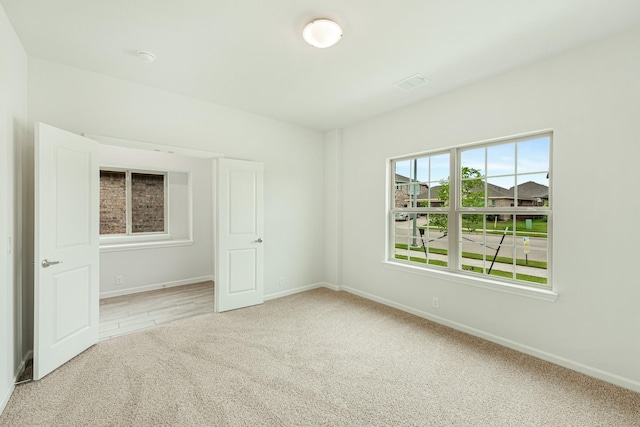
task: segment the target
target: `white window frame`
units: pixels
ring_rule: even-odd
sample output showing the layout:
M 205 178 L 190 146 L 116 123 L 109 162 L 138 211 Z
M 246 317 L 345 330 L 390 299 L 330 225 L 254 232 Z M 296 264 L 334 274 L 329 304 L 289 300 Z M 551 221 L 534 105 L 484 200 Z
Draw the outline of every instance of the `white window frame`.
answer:
M 387 212 L 386 248 L 385 263 L 392 267 L 419 274 L 441 277 L 446 279 L 512 293 L 528 295 L 545 300 L 554 301 L 558 294 L 553 291 L 552 256 L 552 239 L 553 231 L 552 222 L 553 196 L 552 174 L 553 131 L 542 131 L 458 146 L 442 150 L 431 151 L 396 157 L 388 159 Z M 461 155 L 464 150 L 513 143 L 530 140 L 539 137 L 549 137 L 549 206 L 477 207 L 462 207 L 459 195 L 461 191 Z M 462 234 L 461 219 L 463 214 L 471 214 L 494 215 L 498 214 L 523 215 L 534 215 L 538 213 L 547 216 L 547 283 L 543 284 L 469 272 L 462 269 L 461 238 Z M 421 157 L 438 155 L 449 152 L 450 171 L 449 206 L 443 208 L 423 207 L 395 208 L 395 163 Z M 446 267 L 427 264 L 420 264 L 395 258 L 395 217 L 397 212 L 418 213 L 448 213 L 448 263 Z M 487 169 L 485 164 L 483 179 L 488 182 L 486 178 Z M 514 189 L 514 200 L 518 200 L 517 189 Z M 517 169 L 517 151 L 514 165 Z M 515 170 L 514 175 L 517 179 L 519 171 Z
M 394 254 L 395 246 L 395 233 L 393 239 L 390 233 L 393 229 L 395 223 L 396 213 L 402 212 L 410 214 L 449 214 L 449 208 L 437 207 L 420 207 L 416 206 L 403 208 L 399 208 L 395 207 L 395 191 L 402 188 L 396 188 L 401 186 L 395 186 L 395 170 L 394 166 L 395 162 L 399 162 L 409 160 L 413 160 L 419 157 L 433 157 L 445 154 L 451 155 L 451 150 L 440 150 L 431 152 L 421 153 L 414 155 L 390 159 L 391 179 L 391 183 L 388 187 L 389 189 L 393 188 L 394 190 L 390 192 L 390 205 L 391 209 L 389 230 L 387 234 L 389 242 L 389 250 L 387 259 L 402 262 L 396 258 Z M 407 189 L 417 186 L 419 192 L 423 181 L 410 181 L 407 185 Z M 435 266 L 429 265 L 429 267 L 439 269 L 448 269 L 445 267 Z M 405 262 L 410 265 L 416 265 L 409 261 Z M 411 180 L 413 180 L 413 177 L 407 177 Z M 451 156 L 448 161 L 451 162 Z
M 100 240 L 101 244 L 112 244 L 130 242 L 148 242 L 171 239 L 169 215 L 169 200 L 168 177 L 168 172 L 148 169 L 135 169 L 101 166 L 99 171 L 116 172 L 121 172 L 125 173 L 126 209 L 126 232 L 118 234 L 100 234 Z M 163 176 L 164 192 L 164 230 L 155 232 L 132 232 L 132 195 L 131 184 L 132 186 L 131 176 L 136 173 L 143 174 L 159 175 Z

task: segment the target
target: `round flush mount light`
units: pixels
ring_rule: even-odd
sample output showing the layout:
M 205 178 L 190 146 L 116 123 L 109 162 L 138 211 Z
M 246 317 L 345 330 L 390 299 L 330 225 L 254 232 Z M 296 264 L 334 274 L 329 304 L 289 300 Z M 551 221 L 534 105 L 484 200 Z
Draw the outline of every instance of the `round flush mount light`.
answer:
M 339 24 L 327 19 L 317 19 L 306 25 L 303 31 L 303 37 L 306 42 L 312 46 L 319 48 L 325 48 L 333 46 L 341 40 L 342 36 L 342 29 Z
M 144 62 L 148 63 L 152 63 L 156 60 L 156 55 L 151 52 L 143 50 L 138 50 L 137 53 L 138 57 L 140 57 Z

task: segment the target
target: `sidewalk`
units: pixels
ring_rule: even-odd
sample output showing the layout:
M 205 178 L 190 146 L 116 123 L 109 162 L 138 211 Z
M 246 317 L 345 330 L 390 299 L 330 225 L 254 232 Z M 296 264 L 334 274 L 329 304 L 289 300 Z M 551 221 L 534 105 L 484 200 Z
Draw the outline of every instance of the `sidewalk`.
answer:
M 516 268 L 516 273 L 545 278 L 548 278 L 548 270 L 545 269 L 523 266 L 518 265 Z M 462 264 L 487 269 L 491 266 L 491 261 L 486 261 L 486 263 L 482 260 L 467 258 L 462 258 Z M 416 258 L 425 259 L 425 255 L 424 251 L 399 249 L 395 249 L 395 253 L 406 256 L 409 251 L 411 258 Z M 513 265 L 495 262 L 493 266 L 493 270 L 502 271 L 509 273 L 513 273 Z M 429 253 L 428 259 L 433 260 L 448 261 L 447 256 L 431 253 Z

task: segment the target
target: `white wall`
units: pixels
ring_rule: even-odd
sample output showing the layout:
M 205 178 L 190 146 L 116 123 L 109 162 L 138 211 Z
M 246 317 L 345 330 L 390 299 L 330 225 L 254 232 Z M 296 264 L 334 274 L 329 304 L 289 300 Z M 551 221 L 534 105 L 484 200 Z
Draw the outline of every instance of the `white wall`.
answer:
M 169 208 L 168 222 L 173 242 L 191 239 L 192 243 L 187 245 L 138 249 L 123 249 L 115 251 L 107 246 L 100 249 L 100 297 L 107 297 L 177 285 L 192 283 L 213 279 L 212 213 L 213 199 L 211 159 L 188 157 L 181 155 L 102 145 L 100 145 L 100 166 L 113 166 L 125 168 L 168 171 L 169 198 L 168 202 Z M 187 173 L 191 182 L 192 207 L 189 206 L 189 195 L 188 180 L 184 179 L 184 186 L 174 181 L 175 176 L 186 177 Z M 115 281 L 115 276 L 123 276 L 123 285 L 117 285 Z M 192 211 L 191 221 L 187 218 Z
M 0 7 L 0 200 L 0 413 L 4 408 L 12 392 L 15 378 L 23 360 L 20 320 L 22 310 L 20 305 L 21 285 L 21 242 L 20 233 L 21 201 L 20 197 L 22 145 L 26 137 L 27 101 L 27 56 L 1 5 Z
M 79 134 L 86 133 L 163 144 L 222 153 L 227 157 L 264 162 L 265 170 L 265 294 L 275 294 L 322 282 L 323 268 L 322 202 L 323 172 L 322 166 L 323 146 L 323 135 L 318 132 L 255 115 L 81 70 L 44 60 L 29 58 L 29 113 L 30 127 L 38 120 Z M 279 276 L 285 278 L 285 287 L 278 287 Z M 32 157 L 32 131 L 28 156 Z M 32 185 L 27 185 L 28 197 L 32 194 Z M 29 217 L 30 228 L 34 224 Z
M 341 286 L 341 261 L 342 257 L 340 240 L 342 235 L 341 228 L 342 224 L 340 220 L 341 206 L 342 169 L 341 158 L 342 151 L 341 144 L 342 135 L 341 130 L 335 130 L 325 133 L 324 141 L 324 204 L 324 279 L 326 283 L 335 286 Z
M 38 120 L 78 133 L 90 133 L 220 152 L 231 157 L 265 162 L 265 292 L 273 294 L 321 281 L 325 277 L 354 291 L 431 316 L 492 339 L 640 391 L 640 342 L 637 338 L 640 294 L 634 266 L 638 198 L 629 195 L 640 149 L 636 141 L 640 130 L 640 92 L 636 74 L 640 68 L 640 31 L 635 31 L 462 89 L 418 105 L 327 135 L 324 149 L 321 133 L 39 59 L 29 59 L 29 128 Z M 382 263 L 384 255 L 385 158 L 547 128 L 554 128 L 554 283 L 560 297 L 553 303 L 502 293 L 388 269 Z M 2 61 L 19 68 L 8 82 L 23 88 L 24 54 L 2 14 Z M 25 214 L 32 210 L 32 130 L 25 161 Z M 431 296 L 440 296 L 440 310 L 430 308 Z M 342 190 L 339 198 L 323 189 L 323 185 Z M 32 237 L 32 217 L 27 217 L 26 238 Z M 25 247 L 26 265 L 32 263 L 32 248 Z M 5 32 L 10 32 L 11 48 L 5 47 Z M 285 277 L 285 288 L 278 287 L 278 277 Z M 323 202 L 331 204 L 323 216 Z M 22 105 L 19 95 L 11 105 Z M 4 74 L 2 96 L 7 91 Z M 328 162 L 323 178 L 323 160 Z M 24 271 L 31 280 L 30 267 Z
M 640 286 L 636 269 L 640 199 L 636 193 L 640 148 L 640 33 L 639 29 L 461 89 L 417 105 L 342 130 L 342 208 L 335 213 L 342 218 L 340 225 L 329 221 L 325 229 L 342 229 L 342 252 L 342 284 L 353 291 L 393 304 L 612 382 L 640 391 Z M 391 269 L 383 264 L 385 249 L 385 158 L 549 128 L 554 129 L 554 160 L 553 281 L 559 297 L 554 303 Z M 432 296 L 439 296 L 440 309 L 431 308 Z

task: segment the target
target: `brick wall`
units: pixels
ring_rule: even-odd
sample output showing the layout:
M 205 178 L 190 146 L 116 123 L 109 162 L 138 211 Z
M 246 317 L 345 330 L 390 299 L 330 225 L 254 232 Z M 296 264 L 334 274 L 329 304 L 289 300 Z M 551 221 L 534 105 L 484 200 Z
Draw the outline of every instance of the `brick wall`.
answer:
M 165 223 L 164 176 L 160 175 L 137 173 L 131 173 L 131 202 L 132 222 L 131 227 L 133 233 L 154 232 L 164 232 Z M 100 235 L 119 234 L 126 234 L 126 173 L 114 171 L 100 171 Z
M 148 174 L 132 173 L 131 192 L 132 190 L 132 230 L 134 233 L 145 232 L 160 232 L 164 231 L 164 214 L 165 210 L 164 191 L 164 176 Z
M 126 189 L 125 172 L 100 171 L 100 234 L 122 234 L 126 233 Z

